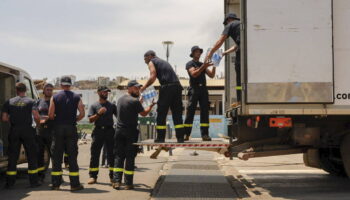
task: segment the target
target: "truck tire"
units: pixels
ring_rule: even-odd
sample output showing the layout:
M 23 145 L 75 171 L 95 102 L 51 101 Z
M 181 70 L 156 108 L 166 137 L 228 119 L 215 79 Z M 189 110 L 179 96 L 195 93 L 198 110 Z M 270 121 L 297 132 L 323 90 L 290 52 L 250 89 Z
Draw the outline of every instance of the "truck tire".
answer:
M 346 176 L 345 170 L 342 162 L 335 159 L 334 158 L 334 150 L 335 152 L 340 154 L 340 150 L 332 148 L 329 148 L 325 149 L 321 149 L 319 150 L 320 158 L 320 168 L 332 175 L 337 176 Z
M 308 149 L 306 153 L 303 154 L 303 159 L 305 166 L 321 169 L 320 161 L 320 157 L 319 150 L 317 149 Z
M 348 134 L 343 137 L 340 149 L 341 151 L 341 155 L 343 163 L 344 168 L 347 176 L 350 178 L 350 134 Z

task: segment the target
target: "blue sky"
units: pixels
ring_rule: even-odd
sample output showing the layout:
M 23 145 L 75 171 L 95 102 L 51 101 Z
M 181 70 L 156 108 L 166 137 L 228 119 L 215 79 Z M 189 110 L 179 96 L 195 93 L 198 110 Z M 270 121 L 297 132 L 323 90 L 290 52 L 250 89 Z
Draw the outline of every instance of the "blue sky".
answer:
M 161 42 L 165 40 L 171 40 L 176 43 L 171 50 L 170 63 L 176 65 L 180 75 L 186 75 L 185 64 L 190 58 L 188 57 L 190 49 L 193 45 L 199 45 L 205 49 L 213 45 L 221 33 L 223 28 L 222 22 L 224 17 L 222 0 L 129 0 L 125 1 L 119 0 L 1 0 L 0 7 L 0 22 L 1 26 L 0 35 L 0 61 L 26 69 L 35 79 L 47 77 L 51 79 L 55 77 L 67 74 L 74 74 L 80 79 L 92 78 L 99 76 L 108 76 L 112 78 L 118 76 L 139 77 L 148 75 L 148 70 L 143 60 L 143 55 L 146 50 L 152 49 L 156 51 L 161 58 L 165 58 L 165 51 Z M 222 65 L 219 71 L 223 70 Z

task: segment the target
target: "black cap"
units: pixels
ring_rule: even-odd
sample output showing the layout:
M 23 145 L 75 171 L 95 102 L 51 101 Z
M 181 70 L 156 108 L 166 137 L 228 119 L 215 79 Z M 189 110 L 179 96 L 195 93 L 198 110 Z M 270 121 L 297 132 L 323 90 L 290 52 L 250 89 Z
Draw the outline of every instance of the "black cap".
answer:
M 107 92 L 111 92 L 111 90 L 106 86 L 99 86 L 97 90 L 99 92 L 103 91 Z
M 223 24 L 226 25 L 227 25 L 227 20 L 229 19 L 233 19 L 240 20 L 235 13 L 228 13 L 225 18 Z
M 53 84 L 49 83 L 46 83 L 43 88 L 44 89 L 45 89 L 49 87 L 50 88 L 54 88 Z
M 132 80 L 128 82 L 127 87 L 135 87 L 133 86 L 138 87 L 142 87 L 141 83 L 140 85 L 136 80 Z
M 193 56 L 194 51 L 198 50 L 202 51 L 200 52 L 203 53 L 203 49 L 202 49 L 198 46 L 194 46 L 191 48 L 191 52 L 190 57 L 194 57 Z
M 156 55 L 155 51 L 151 50 L 148 50 L 144 55 L 144 57 L 149 56 L 156 56 Z
M 68 76 L 63 76 L 62 78 L 61 76 L 60 84 L 66 86 L 71 86 L 72 85 L 72 81 L 70 77 Z

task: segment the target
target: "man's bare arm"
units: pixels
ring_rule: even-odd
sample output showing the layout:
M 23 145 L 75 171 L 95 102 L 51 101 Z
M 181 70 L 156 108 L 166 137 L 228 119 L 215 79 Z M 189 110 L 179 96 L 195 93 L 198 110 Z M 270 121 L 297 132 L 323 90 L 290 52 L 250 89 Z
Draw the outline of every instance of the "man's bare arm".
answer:
M 147 116 L 152 109 L 156 103 L 153 101 L 152 100 L 152 104 L 142 112 L 138 114 L 140 114 L 140 115 L 145 117 L 146 116 Z
M 55 116 L 55 106 L 53 98 L 52 97 L 50 101 L 49 114 L 48 112 L 49 118 L 50 120 L 54 120 Z
M 238 50 L 238 45 L 235 45 L 233 46 L 229 49 L 223 52 L 223 56 L 224 56 L 232 52 L 234 52 Z
M 221 35 L 221 36 L 217 42 L 215 44 L 211 50 L 206 58 L 206 62 L 208 60 L 210 60 L 214 53 L 216 51 L 221 47 L 227 38 L 229 36 L 225 35 Z
M 84 118 L 85 116 L 85 112 L 84 105 L 82 101 L 83 100 L 80 100 L 78 106 L 79 115 L 77 117 L 77 122 L 78 122 Z
M 208 67 L 214 65 L 211 63 L 204 62 L 202 66 L 198 68 L 192 67 L 188 69 L 188 71 L 192 77 L 197 78 L 203 71 L 207 70 Z
M 10 121 L 9 117 L 10 118 L 8 114 L 9 113 L 3 112 L 2 115 L 2 121 L 5 122 L 9 122 Z
M 38 111 L 37 110 L 33 110 L 32 113 L 34 120 L 37 126 L 38 125 L 40 124 L 40 115 Z
M 157 73 L 154 65 L 152 61 L 150 61 L 148 65 L 150 73 L 150 77 L 146 83 L 141 89 L 140 91 L 141 93 L 147 88 L 153 84 L 156 80 L 157 76 Z
M 214 78 L 216 73 L 216 67 L 214 67 L 210 70 L 211 69 L 206 69 L 206 73 L 210 78 Z

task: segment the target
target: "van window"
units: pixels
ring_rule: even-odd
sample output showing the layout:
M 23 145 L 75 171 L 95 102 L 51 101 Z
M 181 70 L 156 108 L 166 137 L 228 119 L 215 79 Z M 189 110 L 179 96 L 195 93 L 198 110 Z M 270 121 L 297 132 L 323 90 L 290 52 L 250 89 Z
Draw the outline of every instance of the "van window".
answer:
M 15 78 L 11 75 L 3 73 L 0 72 L 0 113 L 2 112 L 2 108 L 5 102 L 6 101 L 11 98 L 15 96 Z M 8 142 L 7 137 L 8 139 L 9 124 L 7 123 L 5 123 L 0 120 L 0 139 L 3 141 L 4 145 L 4 154 L 6 157 L 7 153 Z
M 26 95 L 31 98 L 35 99 L 34 93 L 33 90 L 32 84 L 30 80 L 31 79 L 29 79 L 25 77 L 24 80 L 24 84 L 25 84 L 27 88 L 27 92 Z

